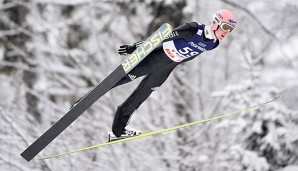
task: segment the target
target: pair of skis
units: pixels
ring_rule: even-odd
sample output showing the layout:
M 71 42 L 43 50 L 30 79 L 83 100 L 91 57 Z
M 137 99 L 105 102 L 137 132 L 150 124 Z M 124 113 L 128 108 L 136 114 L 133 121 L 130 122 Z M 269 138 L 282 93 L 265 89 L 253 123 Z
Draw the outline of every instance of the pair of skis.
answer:
M 42 150 L 62 132 L 74 121 L 97 100 L 106 93 L 119 81 L 124 77 L 149 54 L 167 38 L 172 32 L 172 25 L 166 23 L 161 26 L 146 40 L 129 56 L 108 76 L 98 85 L 92 90 L 87 94 L 77 103 L 59 120 L 42 135 L 33 143 L 25 150 L 20 154 L 25 160 L 30 161 Z

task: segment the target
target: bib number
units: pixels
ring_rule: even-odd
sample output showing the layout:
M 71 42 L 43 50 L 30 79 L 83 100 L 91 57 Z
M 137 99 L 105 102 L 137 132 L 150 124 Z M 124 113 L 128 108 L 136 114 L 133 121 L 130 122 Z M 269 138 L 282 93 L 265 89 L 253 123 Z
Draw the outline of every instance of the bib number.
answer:
M 192 56 L 198 55 L 199 53 L 188 47 L 184 47 L 183 49 L 178 50 L 178 52 L 187 58 L 188 58 Z

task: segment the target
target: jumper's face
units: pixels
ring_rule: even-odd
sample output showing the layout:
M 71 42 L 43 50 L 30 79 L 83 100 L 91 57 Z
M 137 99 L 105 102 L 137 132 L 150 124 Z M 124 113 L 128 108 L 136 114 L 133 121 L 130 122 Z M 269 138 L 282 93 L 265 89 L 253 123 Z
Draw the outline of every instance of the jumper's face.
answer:
M 216 38 L 220 40 L 220 41 L 224 39 L 226 37 L 228 37 L 226 36 L 230 33 L 228 31 L 224 31 L 219 27 L 215 32 L 215 34 Z

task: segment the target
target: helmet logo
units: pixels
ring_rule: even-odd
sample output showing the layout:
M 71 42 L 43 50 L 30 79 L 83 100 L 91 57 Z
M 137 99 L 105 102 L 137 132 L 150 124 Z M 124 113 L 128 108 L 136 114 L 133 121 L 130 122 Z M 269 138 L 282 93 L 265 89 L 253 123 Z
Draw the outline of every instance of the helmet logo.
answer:
M 231 19 L 229 19 L 228 22 L 230 24 L 237 24 L 237 22 Z

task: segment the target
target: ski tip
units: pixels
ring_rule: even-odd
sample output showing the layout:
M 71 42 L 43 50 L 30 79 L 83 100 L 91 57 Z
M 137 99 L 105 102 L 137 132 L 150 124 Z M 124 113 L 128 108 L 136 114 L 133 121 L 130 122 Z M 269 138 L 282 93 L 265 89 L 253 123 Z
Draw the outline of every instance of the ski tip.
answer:
M 173 29 L 172 25 L 168 23 L 165 23 L 161 26 L 164 26 L 168 28 L 170 28 L 170 30 L 174 30 Z
M 165 25 L 171 26 L 171 24 L 167 23 L 162 24 Z
M 283 97 L 283 92 L 282 92 L 276 96 L 275 97 L 273 100 L 274 101 L 280 99 L 281 99 L 282 95 Z

